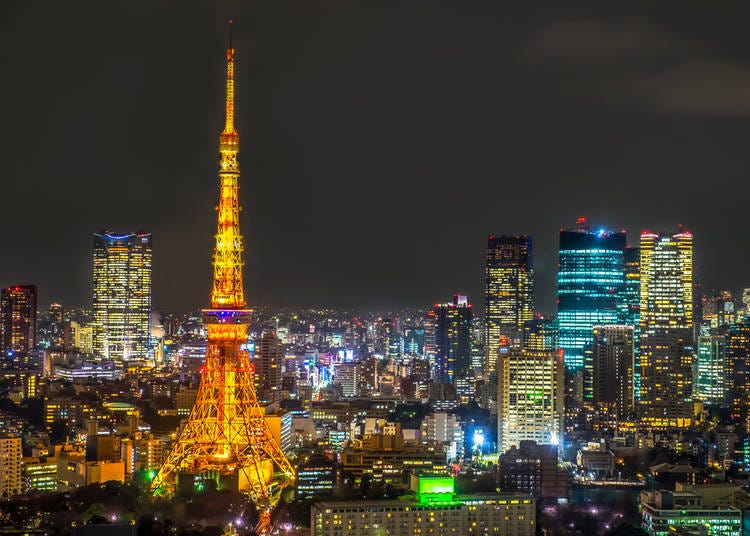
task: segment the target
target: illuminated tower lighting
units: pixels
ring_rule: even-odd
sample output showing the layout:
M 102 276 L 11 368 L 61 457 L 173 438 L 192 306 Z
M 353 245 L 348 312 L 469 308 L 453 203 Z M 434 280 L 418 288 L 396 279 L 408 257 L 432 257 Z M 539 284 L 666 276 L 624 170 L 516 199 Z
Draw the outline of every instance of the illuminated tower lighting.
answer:
M 246 346 L 251 310 L 246 308 L 242 279 L 243 257 L 243 243 L 239 225 L 239 166 L 238 161 L 239 137 L 234 125 L 234 50 L 231 45 L 231 27 L 227 51 L 226 120 L 220 141 L 218 225 L 213 260 L 214 274 L 210 309 L 203 310 L 203 320 L 207 327 L 208 337 L 204 367 L 195 403 L 188 420 L 174 447 L 152 483 L 153 494 L 169 494 L 191 481 L 198 490 L 208 478 L 223 486 L 225 482 L 251 495 L 261 511 L 261 526 L 268 527 L 271 507 L 277 502 L 281 485 L 293 483 L 295 472 L 269 428 L 264 411 L 258 403 L 253 378 L 253 369 Z

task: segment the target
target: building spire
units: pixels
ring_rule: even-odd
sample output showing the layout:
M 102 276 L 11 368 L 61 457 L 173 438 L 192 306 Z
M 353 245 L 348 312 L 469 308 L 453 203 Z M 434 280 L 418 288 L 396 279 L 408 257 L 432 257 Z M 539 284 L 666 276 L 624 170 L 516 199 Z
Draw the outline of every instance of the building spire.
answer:
M 244 294 L 242 277 L 243 257 L 243 242 L 239 225 L 239 216 L 240 208 L 238 195 L 240 171 L 238 158 L 239 146 L 239 136 L 234 127 L 234 52 L 231 35 L 232 24 L 229 20 L 229 41 L 226 55 L 227 63 L 226 94 L 226 115 L 225 126 L 220 136 L 219 149 L 220 156 L 219 163 L 220 194 L 218 208 L 218 224 L 214 260 L 214 281 L 211 302 L 212 309 L 244 308 L 246 304 Z
M 227 67 L 225 113 L 225 126 L 223 134 L 228 134 L 235 133 L 234 122 L 234 55 L 235 51 L 232 44 L 232 30 L 233 22 L 230 18 L 228 25 L 228 45 L 226 53 Z

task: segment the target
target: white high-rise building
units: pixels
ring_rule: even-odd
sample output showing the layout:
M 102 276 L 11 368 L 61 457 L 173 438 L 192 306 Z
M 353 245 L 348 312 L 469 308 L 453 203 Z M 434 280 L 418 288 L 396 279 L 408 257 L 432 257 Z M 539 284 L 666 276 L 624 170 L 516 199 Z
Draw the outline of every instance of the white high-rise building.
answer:
M 522 440 L 530 440 L 540 444 L 561 444 L 563 431 L 564 401 L 564 367 L 561 353 L 556 351 L 520 350 L 512 350 L 498 358 L 498 442 L 501 454 L 514 446 L 519 447 Z
M 458 458 L 462 458 L 464 454 L 464 431 L 458 419 L 455 415 L 444 412 L 435 412 L 425 417 L 422 426 L 423 431 L 422 436 L 423 443 L 432 444 L 437 443 L 445 446 L 447 459 L 450 461 Z

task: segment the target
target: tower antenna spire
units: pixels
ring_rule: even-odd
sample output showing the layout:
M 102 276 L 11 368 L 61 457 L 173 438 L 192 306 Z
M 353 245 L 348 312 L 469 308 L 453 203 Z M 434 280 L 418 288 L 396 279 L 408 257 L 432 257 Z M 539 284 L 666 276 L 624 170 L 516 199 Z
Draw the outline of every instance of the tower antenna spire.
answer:
M 232 35 L 233 21 L 229 18 L 228 25 L 228 44 L 226 52 L 227 69 L 226 80 L 225 116 L 225 127 L 222 134 L 229 134 L 236 133 L 234 126 L 234 56 L 235 52 L 232 41 Z
M 226 123 L 219 140 L 219 197 L 213 262 L 214 274 L 209 309 L 203 309 L 203 319 L 207 332 L 206 355 L 194 406 L 185 425 L 166 460 L 152 482 L 151 489 L 155 494 L 175 492 L 182 477 L 198 486 L 212 474 L 230 484 L 252 496 L 260 512 L 261 522 L 256 529 L 257 534 L 269 534 L 272 507 L 278 500 L 277 488 L 295 481 L 295 471 L 271 431 L 255 390 L 254 369 L 246 347 L 252 312 L 246 305 L 243 286 L 244 247 L 239 222 L 239 136 L 234 127 L 234 50 L 232 45 L 230 20 L 227 54 L 226 97 Z

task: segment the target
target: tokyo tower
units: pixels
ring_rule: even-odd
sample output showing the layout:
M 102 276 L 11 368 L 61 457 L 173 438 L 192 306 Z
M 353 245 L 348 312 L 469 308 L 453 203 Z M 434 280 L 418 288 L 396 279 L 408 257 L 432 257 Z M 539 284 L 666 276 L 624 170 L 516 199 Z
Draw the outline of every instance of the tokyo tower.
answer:
M 257 399 L 253 381 L 253 368 L 246 348 L 251 311 L 246 306 L 243 287 L 243 242 L 239 225 L 239 136 L 234 124 L 234 51 L 232 47 L 230 22 L 230 36 L 226 56 L 227 61 L 225 126 L 219 140 L 219 186 L 218 221 L 213 260 L 214 274 L 210 308 L 202 311 L 208 334 L 206 355 L 195 404 L 177 441 L 152 483 L 151 490 L 156 495 L 201 488 L 211 481 L 221 488 L 229 487 L 250 494 L 262 514 L 268 515 L 282 485 L 292 483 L 296 475 L 293 468 L 273 436 Z

